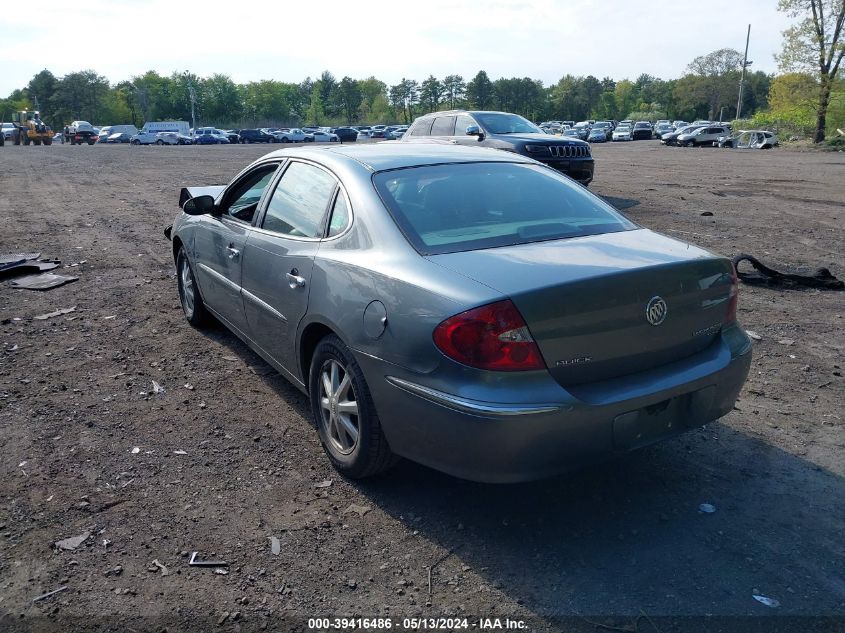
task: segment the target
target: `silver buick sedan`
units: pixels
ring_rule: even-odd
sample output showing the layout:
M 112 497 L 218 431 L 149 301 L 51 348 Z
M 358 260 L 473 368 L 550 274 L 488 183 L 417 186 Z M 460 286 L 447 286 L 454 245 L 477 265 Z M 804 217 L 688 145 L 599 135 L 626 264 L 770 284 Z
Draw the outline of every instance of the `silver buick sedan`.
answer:
M 286 149 L 266 155 L 239 173 L 228 186 L 185 187 L 179 196 L 182 210 L 169 230 L 177 271 L 178 291 L 187 321 L 198 327 L 216 318 L 310 397 L 313 419 L 328 458 L 339 472 L 354 479 L 378 474 L 403 457 L 460 477 L 487 482 L 513 482 L 544 477 L 593 461 L 636 449 L 719 418 L 731 410 L 749 370 L 751 343 L 736 321 L 737 280 L 730 260 L 638 226 L 566 176 L 530 159 L 497 150 L 434 144 L 388 144 Z

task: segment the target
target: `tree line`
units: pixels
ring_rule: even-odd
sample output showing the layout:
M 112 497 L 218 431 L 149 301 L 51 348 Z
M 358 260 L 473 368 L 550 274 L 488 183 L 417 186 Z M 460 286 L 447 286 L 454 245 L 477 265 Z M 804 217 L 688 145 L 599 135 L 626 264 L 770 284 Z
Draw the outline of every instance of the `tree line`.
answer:
M 684 119 L 733 117 L 740 75 L 736 67 L 726 68 L 739 53 L 726 49 L 695 60 L 689 67 L 696 70 L 678 79 L 664 80 L 644 73 L 634 80 L 566 75 L 550 87 L 531 77 L 491 79 L 483 69 L 468 81 L 456 73 L 439 79 L 432 75 L 420 81 L 404 78 L 393 86 L 376 78 L 356 79 L 345 77 L 339 80 L 327 70 L 314 80 L 307 78 L 299 84 L 270 80 L 238 84 L 222 73 L 203 78 L 187 71 L 164 76 L 153 71 L 113 84 L 93 70 L 85 70 L 58 77 L 46 69 L 35 75 L 26 87 L 16 90 L 0 103 L 0 112 L 26 108 L 40 109 L 43 119 L 55 127 L 80 118 L 96 123 L 130 123 L 140 126 L 145 120 L 191 120 L 192 101 L 197 124 L 222 126 L 313 125 L 394 122 L 408 123 L 423 113 L 455 108 L 494 109 L 518 113 L 534 121 L 554 119 L 564 120 L 644 118 Z M 771 77 L 759 71 L 746 78 L 743 111 L 751 113 L 766 107 Z
M 639 119 L 732 120 L 736 114 L 743 55 L 727 47 L 693 59 L 681 78 L 666 80 L 643 73 L 633 80 L 564 75 L 551 86 L 531 77 L 492 78 L 482 69 L 469 80 L 457 74 L 418 80 L 406 78 L 391 86 L 373 76 L 364 79 L 338 78 L 328 71 L 298 83 L 264 80 L 238 84 L 222 73 L 204 77 L 186 71 L 164 76 L 152 70 L 113 84 L 93 70 L 84 70 L 57 77 L 46 68 L 34 76 L 28 84 L 0 100 L 0 118 L 7 120 L 12 110 L 38 108 L 44 120 L 56 130 L 72 120 L 87 120 L 95 124 L 135 123 L 159 120 L 191 120 L 193 112 L 197 124 L 239 128 L 278 125 L 326 125 L 407 122 L 424 113 L 455 108 L 494 109 L 518 113 L 531 120 Z M 784 33 L 784 49 L 778 59 L 782 75 L 774 76 L 759 71 L 746 74 L 742 94 L 741 113 L 759 123 L 811 134 L 817 142 L 843 122 L 845 91 L 837 75 L 843 55 L 843 25 L 845 0 L 779 0 L 779 8 L 799 21 Z

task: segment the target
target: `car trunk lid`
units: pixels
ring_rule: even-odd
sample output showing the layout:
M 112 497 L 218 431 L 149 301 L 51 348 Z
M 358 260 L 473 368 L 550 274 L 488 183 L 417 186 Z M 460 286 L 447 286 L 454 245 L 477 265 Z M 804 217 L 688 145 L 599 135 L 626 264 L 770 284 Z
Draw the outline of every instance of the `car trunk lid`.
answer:
M 641 371 L 692 355 L 714 342 L 728 310 L 732 281 L 730 261 L 688 244 L 643 229 L 592 236 L 430 256 L 432 261 L 486 285 L 509 297 L 519 309 L 542 353 L 549 371 L 562 386 L 597 381 Z M 662 318 L 647 318 L 650 310 L 653 317 L 660 317 L 661 301 L 666 310 Z

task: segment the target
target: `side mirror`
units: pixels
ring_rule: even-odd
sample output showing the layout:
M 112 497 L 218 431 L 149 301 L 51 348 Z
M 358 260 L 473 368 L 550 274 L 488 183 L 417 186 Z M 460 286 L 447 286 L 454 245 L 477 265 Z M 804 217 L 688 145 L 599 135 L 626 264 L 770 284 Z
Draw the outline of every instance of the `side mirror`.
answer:
M 465 134 L 469 136 L 475 136 L 479 137 L 479 140 L 482 140 L 484 136 L 483 132 L 480 129 L 478 125 L 470 125 L 465 129 Z
M 189 215 L 202 215 L 213 212 L 215 207 L 214 203 L 215 201 L 213 197 L 209 195 L 201 195 L 186 201 L 183 206 L 183 212 Z

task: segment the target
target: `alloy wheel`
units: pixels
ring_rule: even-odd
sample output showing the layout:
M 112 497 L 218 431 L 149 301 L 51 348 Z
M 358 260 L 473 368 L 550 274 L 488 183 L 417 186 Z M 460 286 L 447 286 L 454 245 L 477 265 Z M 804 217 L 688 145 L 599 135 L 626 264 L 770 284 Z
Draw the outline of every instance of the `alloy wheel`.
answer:
M 352 376 L 338 360 L 330 359 L 323 364 L 320 371 L 320 412 L 326 438 L 331 445 L 332 449 L 343 455 L 350 455 L 359 444 L 360 428 L 358 404 L 352 382 Z

